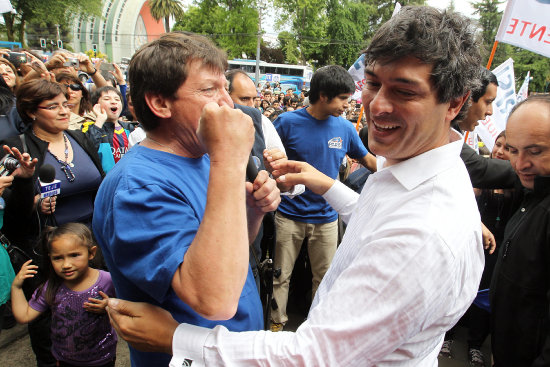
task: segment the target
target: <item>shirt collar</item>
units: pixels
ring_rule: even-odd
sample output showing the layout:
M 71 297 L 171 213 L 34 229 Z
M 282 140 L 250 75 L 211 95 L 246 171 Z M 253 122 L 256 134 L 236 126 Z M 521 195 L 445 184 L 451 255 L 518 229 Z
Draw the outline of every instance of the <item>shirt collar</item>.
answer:
M 454 130 L 450 128 L 449 137 L 449 143 L 437 148 L 430 150 L 419 155 L 398 163 L 389 167 L 382 169 L 389 171 L 407 190 L 411 190 L 427 180 L 456 165 L 456 158 L 459 157 L 463 144 L 462 138 L 460 134 Z

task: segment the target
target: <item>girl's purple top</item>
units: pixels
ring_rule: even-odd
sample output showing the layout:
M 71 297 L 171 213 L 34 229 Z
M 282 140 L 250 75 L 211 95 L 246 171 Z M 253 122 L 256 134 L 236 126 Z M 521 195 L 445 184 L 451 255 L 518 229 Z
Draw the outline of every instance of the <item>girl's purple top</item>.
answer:
M 110 297 L 115 297 L 115 290 L 109 273 L 99 269 L 100 274 L 95 284 L 87 290 L 76 292 L 71 290 L 62 284 L 59 288 L 55 298 L 55 303 L 52 307 L 45 302 L 45 289 L 38 295 L 37 289 L 29 302 L 30 307 L 40 312 L 44 312 L 50 307 L 52 311 L 51 335 L 52 345 L 52 354 L 56 359 L 70 364 L 82 366 L 97 366 L 105 364 L 114 359 L 116 355 L 117 336 L 109 321 L 108 314 L 97 314 L 85 311 L 83 307 L 84 302 L 88 302 L 88 298 L 102 298 L 98 291 L 102 291 Z

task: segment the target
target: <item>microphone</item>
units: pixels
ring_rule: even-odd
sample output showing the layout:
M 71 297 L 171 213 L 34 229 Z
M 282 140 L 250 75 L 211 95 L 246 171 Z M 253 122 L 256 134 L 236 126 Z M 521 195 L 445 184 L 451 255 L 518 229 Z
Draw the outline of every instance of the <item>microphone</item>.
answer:
M 60 180 L 55 180 L 55 170 L 53 166 L 49 164 L 45 164 L 40 167 L 39 172 L 40 196 L 43 199 L 47 197 L 55 196 L 60 194 L 61 183 Z
M 259 161 L 259 158 L 250 154 L 246 169 L 246 177 L 249 182 L 254 182 L 258 174 L 258 171 L 259 164 L 260 163 L 255 161 L 257 160 Z

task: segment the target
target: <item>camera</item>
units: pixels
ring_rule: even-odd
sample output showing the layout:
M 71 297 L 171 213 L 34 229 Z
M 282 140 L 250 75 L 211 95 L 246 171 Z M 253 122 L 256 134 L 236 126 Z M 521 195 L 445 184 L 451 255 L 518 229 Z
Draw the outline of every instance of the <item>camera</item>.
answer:
M 9 154 L 6 154 L 0 161 L 0 177 L 8 176 L 9 175 L 19 167 L 19 162 L 13 155 Z
M 7 56 L 5 54 L 4 57 L 17 68 L 22 64 L 27 62 L 27 56 L 25 53 L 19 52 L 9 52 Z
M 63 65 L 63 66 L 70 67 L 78 68 L 79 66 L 79 62 L 77 58 L 68 58 L 66 62 Z

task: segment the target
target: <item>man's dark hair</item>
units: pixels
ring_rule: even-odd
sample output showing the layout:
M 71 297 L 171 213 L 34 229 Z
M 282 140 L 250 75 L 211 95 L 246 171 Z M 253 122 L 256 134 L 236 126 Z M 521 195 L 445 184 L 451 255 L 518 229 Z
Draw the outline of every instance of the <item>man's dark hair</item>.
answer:
M 245 71 L 244 71 L 240 69 L 233 69 L 228 71 L 224 74 L 228 82 L 228 93 L 231 93 L 233 89 L 233 81 L 236 75 L 243 75 L 252 80 Z
M 498 81 L 495 75 L 491 71 L 484 67 L 480 66 L 480 83 L 476 88 L 472 89 L 471 98 L 473 102 L 478 102 L 481 97 L 486 93 L 488 85 L 492 83 L 498 87 Z
M 146 94 L 158 95 L 175 100 L 177 91 L 186 80 L 188 75 L 188 65 L 195 60 L 200 61 L 203 65 L 223 73 L 227 68 L 227 57 L 224 51 L 219 49 L 208 39 L 200 35 L 177 33 L 173 32 L 161 35 L 159 39 L 150 42 L 144 45 L 135 53 L 130 62 L 128 75 L 131 88 L 131 94 L 136 116 L 144 130 L 149 131 L 155 129 L 161 120 L 149 109 L 145 99 Z
M 350 74 L 343 67 L 335 65 L 330 65 L 318 69 L 313 75 L 310 83 L 309 98 L 310 104 L 316 103 L 320 98 L 321 94 L 328 98 L 329 101 L 335 97 L 343 93 L 353 93 L 355 90 L 355 84 Z
M 110 91 L 115 92 L 119 97 L 122 103 L 123 99 L 121 92 L 118 89 L 111 86 L 105 86 L 100 88 L 99 88 L 94 91 L 91 96 L 91 100 L 92 106 L 95 106 L 98 102 L 102 95 L 109 92 Z
M 475 29 L 469 19 L 457 13 L 446 10 L 441 11 L 427 6 L 405 6 L 397 14 L 379 28 L 375 34 L 370 44 L 364 52 L 366 65 L 371 65 L 376 63 L 387 64 L 409 56 L 415 57 L 424 63 L 432 65 L 431 80 L 437 91 L 438 103 L 445 103 L 463 96 L 478 85 L 481 61 L 480 46 L 480 41 Z M 466 115 L 467 109 L 462 109 L 459 114 Z

